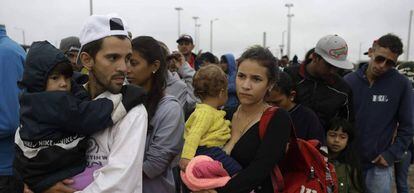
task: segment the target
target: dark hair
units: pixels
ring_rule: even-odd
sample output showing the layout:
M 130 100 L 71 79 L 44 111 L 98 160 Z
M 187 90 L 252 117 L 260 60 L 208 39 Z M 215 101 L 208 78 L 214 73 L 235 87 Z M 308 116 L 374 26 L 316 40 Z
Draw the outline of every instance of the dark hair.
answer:
M 137 51 L 149 64 L 159 61 L 160 63 L 159 69 L 152 75 L 152 86 L 148 93 L 148 97 L 145 105 L 148 111 L 148 120 L 151 120 L 155 113 L 157 105 L 161 99 L 164 95 L 164 91 L 166 87 L 167 67 L 166 61 L 165 59 L 164 52 L 158 41 L 153 38 L 149 36 L 140 36 L 132 39 L 132 45 L 133 51 Z
M 102 38 L 88 43 L 83 46 L 81 52 L 85 52 L 89 54 L 94 60 L 96 56 L 96 55 L 99 51 L 101 49 L 104 38 Z M 123 40 L 129 37 L 122 35 L 114 35 L 114 37 L 116 37 L 122 40 Z M 109 36 L 107 37 L 111 37 L 113 36 Z
M 381 47 L 390 49 L 391 51 L 392 52 L 398 55 L 401 55 L 403 51 L 403 45 L 400 38 L 398 36 L 391 34 L 386 34 L 374 42 L 374 44 L 376 44 Z M 374 47 L 375 49 L 375 46 Z
M 287 59 L 289 62 L 289 57 L 286 55 L 284 55 L 284 57 L 283 55 L 281 59 Z
M 342 163 L 348 164 L 351 167 L 347 167 L 347 172 L 357 177 L 351 178 L 352 182 L 355 186 L 364 187 L 364 182 L 362 174 L 362 167 L 359 159 L 359 155 L 356 152 L 357 148 L 356 143 L 356 135 L 355 130 L 352 124 L 345 119 L 336 117 L 330 120 L 329 126 L 327 132 L 331 130 L 336 131 L 340 129 L 348 135 L 348 142 L 344 150 L 341 151 L 336 159 L 337 160 Z
M 305 57 L 302 63 L 306 65 L 307 64 L 309 64 L 312 60 L 311 54 L 312 55 L 314 52 L 315 54 L 315 48 L 313 48 L 309 50 L 308 51 L 305 55 Z
M 238 62 L 238 66 L 245 60 L 253 60 L 258 62 L 261 66 L 266 68 L 267 70 L 267 77 L 269 81 L 269 84 L 274 83 L 276 79 L 276 72 L 278 71 L 277 64 L 277 60 L 273 55 L 269 49 L 256 45 L 258 46 L 253 46 L 247 49 L 241 56 L 237 61 Z
M 196 58 L 195 64 L 196 62 L 197 66 L 196 64 L 196 70 L 198 70 L 203 63 L 206 62 L 210 63 L 217 64 L 219 63 L 218 59 L 215 55 L 210 52 L 205 52 L 201 54 Z
M 228 64 L 228 61 L 226 55 L 222 55 L 220 58 L 220 62 L 218 63 L 224 63 Z
M 62 75 L 66 78 L 71 78 L 73 74 L 73 69 L 71 64 L 66 62 L 62 62 L 55 65 L 49 72 L 47 76 L 56 75 Z
M 193 78 L 194 95 L 199 98 L 203 100 L 207 97 L 217 97 L 222 89 L 226 89 L 228 83 L 227 81 L 227 77 L 223 70 L 219 67 L 216 65 L 208 65 L 200 68 L 195 74 Z
M 292 80 L 290 76 L 285 72 L 276 72 L 276 83 L 274 87 L 273 86 L 273 90 L 275 90 L 287 96 L 290 96 L 291 91 L 294 90 L 295 90 L 295 85 Z

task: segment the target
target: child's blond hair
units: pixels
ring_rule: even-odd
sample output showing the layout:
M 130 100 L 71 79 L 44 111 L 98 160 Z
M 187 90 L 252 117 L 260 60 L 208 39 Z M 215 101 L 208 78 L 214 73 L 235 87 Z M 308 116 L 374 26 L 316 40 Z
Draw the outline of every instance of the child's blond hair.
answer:
M 194 92 L 195 96 L 201 99 L 202 100 L 206 98 L 207 97 L 217 97 L 224 88 L 227 93 L 227 84 L 228 84 L 226 75 L 222 69 L 216 65 L 212 64 L 210 64 L 199 69 L 195 74 L 193 78 L 193 82 Z

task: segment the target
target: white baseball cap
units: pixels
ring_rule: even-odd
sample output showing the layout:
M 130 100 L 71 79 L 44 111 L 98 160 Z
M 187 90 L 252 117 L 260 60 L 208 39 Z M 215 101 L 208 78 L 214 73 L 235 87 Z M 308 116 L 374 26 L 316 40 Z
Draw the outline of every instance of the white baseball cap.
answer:
M 107 15 L 95 15 L 89 16 L 83 25 L 81 32 L 79 36 L 79 40 L 81 44 L 81 47 L 77 59 L 77 63 L 80 64 L 80 55 L 84 46 L 89 43 L 109 36 L 120 35 L 128 37 L 128 33 L 126 23 L 121 17 L 116 14 L 112 13 Z
M 346 41 L 344 39 L 337 35 L 329 35 L 322 37 L 317 43 L 317 44 L 315 48 L 315 53 L 319 54 L 323 59 L 332 65 L 339 68 L 344 69 L 352 69 L 354 68 L 353 64 L 349 61 L 347 60 L 348 48 Z

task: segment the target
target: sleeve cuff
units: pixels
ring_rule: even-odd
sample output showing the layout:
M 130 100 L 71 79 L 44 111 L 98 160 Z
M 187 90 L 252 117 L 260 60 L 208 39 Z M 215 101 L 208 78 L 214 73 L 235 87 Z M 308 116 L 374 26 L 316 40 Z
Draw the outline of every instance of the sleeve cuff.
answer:
M 383 158 L 387 161 L 388 166 L 390 166 L 394 165 L 394 161 L 396 160 L 395 158 L 390 152 L 386 151 L 387 152 L 384 152 L 381 154 Z

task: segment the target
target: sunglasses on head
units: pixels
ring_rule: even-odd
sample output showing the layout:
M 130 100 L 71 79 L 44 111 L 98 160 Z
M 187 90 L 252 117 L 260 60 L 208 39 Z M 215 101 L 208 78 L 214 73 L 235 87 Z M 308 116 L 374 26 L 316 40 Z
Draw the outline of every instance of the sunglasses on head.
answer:
M 386 61 L 386 65 L 393 66 L 397 65 L 396 64 L 396 62 L 392 60 L 386 58 L 382 56 L 375 56 L 374 61 L 377 63 L 384 63 L 382 62 Z

